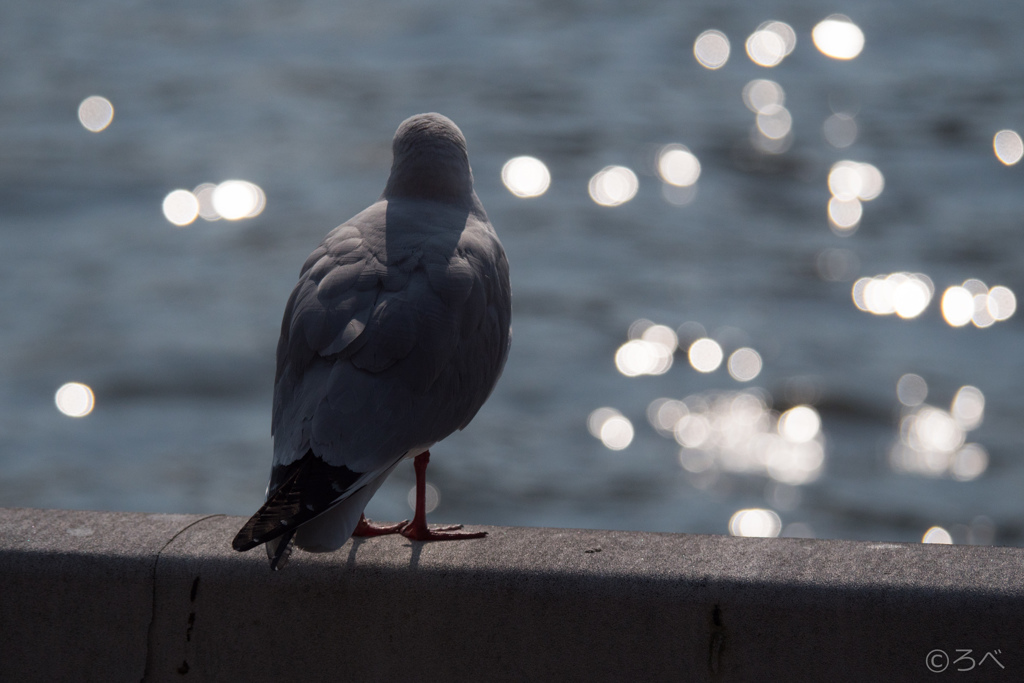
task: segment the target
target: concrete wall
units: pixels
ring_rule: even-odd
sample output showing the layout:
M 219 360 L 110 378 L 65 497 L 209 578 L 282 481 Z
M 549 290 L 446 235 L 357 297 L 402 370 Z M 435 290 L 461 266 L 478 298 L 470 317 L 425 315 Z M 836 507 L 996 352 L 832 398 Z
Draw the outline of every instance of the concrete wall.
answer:
M 351 542 L 332 555 L 295 554 L 283 572 L 271 573 L 262 549 L 239 555 L 229 544 L 243 517 L 0 509 L 0 680 L 23 681 L 839 681 L 1024 680 L 1024 549 L 519 528 L 491 528 L 482 540 L 423 544 L 392 536 Z M 925 659 L 936 649 L 950 656 L 943 674 L 929 672 Z M 942 655 L 932 654 L 932 666 L 942 666 Z

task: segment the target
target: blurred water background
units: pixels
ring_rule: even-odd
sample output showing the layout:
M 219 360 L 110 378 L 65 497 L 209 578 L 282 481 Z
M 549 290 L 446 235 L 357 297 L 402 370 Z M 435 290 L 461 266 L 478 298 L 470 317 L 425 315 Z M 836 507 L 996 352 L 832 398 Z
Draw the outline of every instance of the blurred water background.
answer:
M 0 346 L 0 505 L 249 515 L 261 501 L 271 461 L 270 404 L 280 314 L 303 261 L 327 231 L 376 199 L 387 177 L 393 129 L 409 114 L 437 110 L 456 120 L 468 138 L 478 191 L 510 257 L 514 295 L 514 347 L 501 384 L 470 427 L 433 449 L 431 481 L 439 494 L 436 522 L 802 536 L 1019 545 L 1024 541 L 1024 406 L 1021 325 L 1010 294 L 1024 291 L 1024 191 L 1012 131 L 1024 129 L 1024 8 L 992 1 L 820 2 L 397 2 L 157 3 L 104 0 L 87 3 L 7 3 L 0 22 Z M 266 199 L 241 210 L 248 218 L 192 221 L 197 193 L 209 218 L 209 188 L 233 178 L 235 197 Z M 405 518 L 413 477 L 410 465 L 396 472 L 367 510 L 377 519 Z M 88 385 L 96 403 L 83 418 L 58 411 L 54 395 L 68 381 Z M 523 155 L 540 159 L 551 178 L 546 192 L 532 198 L 545 179 L 537 164 L 502 167 Z M 85 412 L 73 387 L 61 396 L 65 412 Z M 832 10 L 846 13 L 815 33 Z M 231 214 L 227 189 L 218 208 Z

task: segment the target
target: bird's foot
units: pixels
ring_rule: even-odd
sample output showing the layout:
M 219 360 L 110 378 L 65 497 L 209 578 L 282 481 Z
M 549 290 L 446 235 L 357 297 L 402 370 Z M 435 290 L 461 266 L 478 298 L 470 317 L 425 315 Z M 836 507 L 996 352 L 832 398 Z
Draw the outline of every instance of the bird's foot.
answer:
M 435 541 L 472 539 L 485 537 L 488 532 L 479 532 L 457 531 L 463 528 L 462 524 L 457 525 L 443 526 L 431 528 L 424 523 L 416 524 L 415 518 L 412 523 L 407 524 L 399 533 L 411 540 L 418 541 Z
M 399 532 L 408 539 L 415 541 L 436 541 L 473 539 L 485 537 L 487 532 L 471 532 L 459 531 L 463 525 L 456 525 L 431 528 L 427 527 L 425 506 L 426 490 L 426 469 L 428 465 L 430 455 L 429 451 L 424 451 L 415 457 L 414 466 L 416 477 L 416 500 L 413 520 L 404 526 Z
M 375 524 L 365 518 L 366 517 L 362 515 L 352 535 L 358 537 L 370 537 L 401 533 L 406 526 L 409 525 L 409 520 L 405 520 L 396 524 L 386 525 Z

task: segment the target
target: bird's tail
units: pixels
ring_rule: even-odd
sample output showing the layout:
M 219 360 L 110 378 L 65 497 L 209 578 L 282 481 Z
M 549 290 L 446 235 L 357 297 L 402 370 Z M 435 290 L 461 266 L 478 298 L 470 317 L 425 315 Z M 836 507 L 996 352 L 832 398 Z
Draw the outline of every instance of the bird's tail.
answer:
M 298 485 L 301 476 L 308 467 L 308 461 L 303 458 L 289 475 L 271 494 L 266 501 L 239 531 L 233 540 L 232 546 L 236 551 L 245 552 L 263 543 L 267 543 L 284 535 L 290 540 L 298 525 L 312 517 L 311 510 L 301 505 L 302 487 Z
M 287 564 L 293 549 L 293 539 L 296 529 L 291 529 L 284 534 L 266 543 L 266 549 L 270 564 L 271 570 L 276 571 L 283 568 Z
M 267 501 L 246 523 L 238 532 L 232 542 L 233 549 L 242 552 L 247 551 L 263 543 L 267 543 L 287 534 L 289 540 L 294 533 L 297 524 L 307 520 L 296 520 L 296 504 L 289 504 L 289 490 L 283 485 Z
M 240 530 L 233 540 L 232 547 L 236 550 L 242 552 L 283 537 L 282 541 L 274 545 L 272 563 L 276 554 L 278 566 L 284 566 L 281 560 L 289 551 L 291 539 L 298 527 L 323 513 L 348 496 L 353 485 L 362 475 L 342 466 L 330 466 L 310 451 L 304 457 L 288 466 L 281 476 L 282 482 L 269 496 L 265 502 Z

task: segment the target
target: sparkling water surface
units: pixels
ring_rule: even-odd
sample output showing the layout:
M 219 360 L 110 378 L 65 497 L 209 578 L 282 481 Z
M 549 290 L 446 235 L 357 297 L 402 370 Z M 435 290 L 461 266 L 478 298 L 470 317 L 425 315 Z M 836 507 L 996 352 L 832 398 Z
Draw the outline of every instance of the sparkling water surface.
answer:
M 437 110 L 455 119 L 468 137 L 477 190 L 509 253 L 514 291 L 513 349 L 500 385 L 469 428 L 433 448 L 430 475 L 437 497 L 433 520 L 471 523 L 1018 545 L 1024 542 L 1023 355 L 1016 299 L 1024 290 L 1024 195 L 1019 131 L 1024 130 L 1024 11 L 997 2 L 849 2 L 832 17 L 816 3 L 396 3 L 346 6 L 322 1 L 159 5 L 104 0 L 85 4 L 22 3 L 4 11 L 0 111 L 0 316 L 0 505 L 249 515 L 261 502 L 271 460 L 270 405 L 279 317 L 302 262 L 327 231 L 377 199 L 388 173 L 393 129 L 409 114 Z M 406 518 L 413 468 L 402 466 L 367 510 L 380 519 Z

